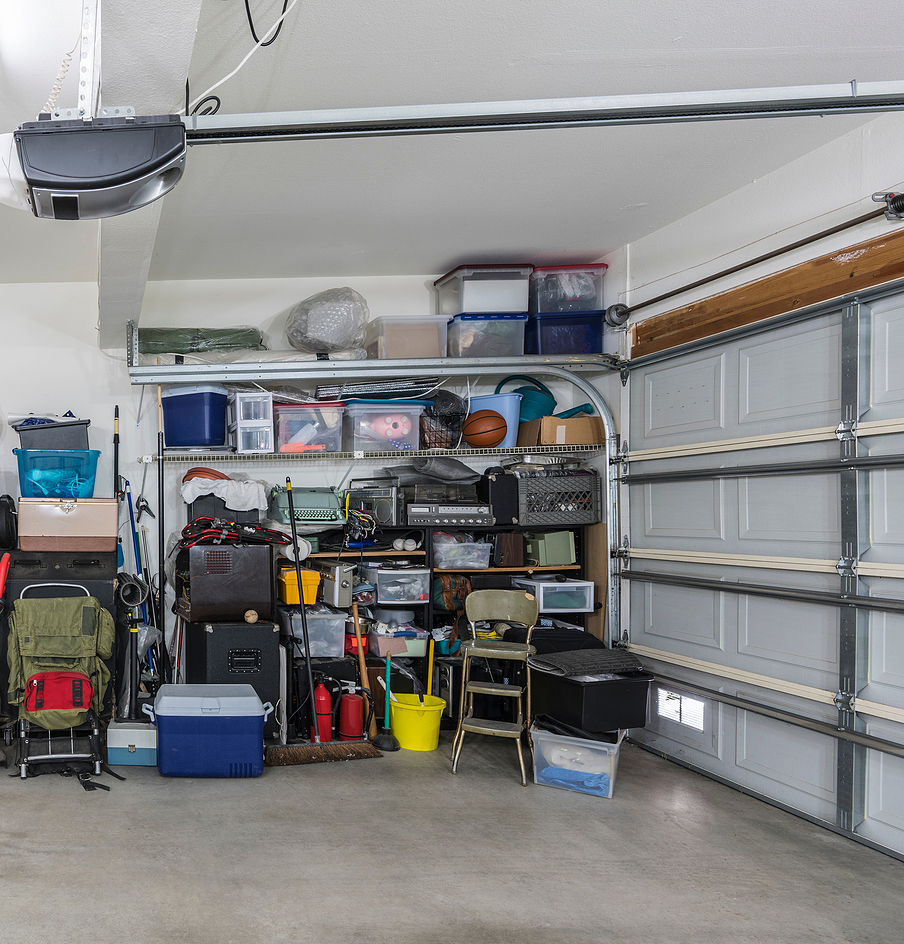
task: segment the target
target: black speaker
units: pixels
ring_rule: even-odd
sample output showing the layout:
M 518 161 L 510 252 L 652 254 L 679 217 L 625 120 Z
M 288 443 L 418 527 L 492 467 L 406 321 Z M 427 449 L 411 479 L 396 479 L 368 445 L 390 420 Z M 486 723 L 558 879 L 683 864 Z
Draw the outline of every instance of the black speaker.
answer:
M 186 682 L 190 684 L 251 684 L 264 704 L 270 702 L 275 709 L 264 722 L 264 737 L 277 737 L 279 732 L 277 709 L 279 698 L 279 626 L 272 622 L 229 622 L 211 623 L 185 623 L 185 660 Z
M 502 526 L 519 523 L 519 511 L 518 478 L 512 474 L 490 469 L 476 483 L 477 498 L 482 502 L 490 505 L 496 524 Z

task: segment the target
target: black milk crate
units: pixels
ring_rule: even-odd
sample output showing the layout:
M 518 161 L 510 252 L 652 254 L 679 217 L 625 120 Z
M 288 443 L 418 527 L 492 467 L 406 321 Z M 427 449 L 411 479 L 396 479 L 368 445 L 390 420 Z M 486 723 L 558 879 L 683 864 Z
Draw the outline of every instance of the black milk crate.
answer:
M 519 526 L 572 525 L 597 523 L 601 520 L 602 496 L 601 477 L 594 472 L 589 472 L 518 478 Z

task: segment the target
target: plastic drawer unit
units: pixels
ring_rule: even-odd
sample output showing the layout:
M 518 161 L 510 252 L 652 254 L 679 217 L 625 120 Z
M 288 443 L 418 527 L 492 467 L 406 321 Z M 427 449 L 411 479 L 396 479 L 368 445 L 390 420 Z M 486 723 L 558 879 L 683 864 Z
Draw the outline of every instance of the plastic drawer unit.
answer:
M 543 576 L 536 575 L 532 578 L 513 577 L 512 583 L 515 587 L 523 589 L 534 595 L 539 602 L 540 612 L 546 613 L 559 612 L 592 612 L 594 608 L 594 586 L 592 582 L 569 578 L 563 578 L 557 575 Z

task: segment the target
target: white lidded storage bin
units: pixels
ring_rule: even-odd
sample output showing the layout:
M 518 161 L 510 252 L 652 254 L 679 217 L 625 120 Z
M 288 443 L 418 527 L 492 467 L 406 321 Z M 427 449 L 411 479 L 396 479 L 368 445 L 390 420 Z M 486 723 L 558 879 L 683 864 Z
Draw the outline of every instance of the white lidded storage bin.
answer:
M 555 612 L 592 612 L 594 608 L 594 586 L 592 582 L 569 578 L 561 578 L 556 575 L 542 576 L 535 574 L 532 578 L 512 577 L 513 586 L 523 589 L 534 595 L 538 600 L 540 612 L 544 613 Z
M 446 356 L 447 315 L 411 316 L 379 316 L 367 324 L 364 345 L 368 358 L 437 358 Z
M 619 730 L 616 743 L 611 743 L 561 735 L 546 731 L 532 725 L 530 733 L 533 742 L 534 783 L 607 798 L 612 798 L 618 765 L 619 749 L 626 732 Z
M 347 401 L 343 422 L 343 443 L 346 451 L 369 451 L 384 452 L 407 451 L 419 448 L 420 418 L 430 401 L 386 400 L 362 400 Z
M 439 314 L 449 316 L 466 313 L 528 312 L 529 277 L 533 269 L 533 265 L 479 265 L 457 267 L 434 282 L 437 296 Z

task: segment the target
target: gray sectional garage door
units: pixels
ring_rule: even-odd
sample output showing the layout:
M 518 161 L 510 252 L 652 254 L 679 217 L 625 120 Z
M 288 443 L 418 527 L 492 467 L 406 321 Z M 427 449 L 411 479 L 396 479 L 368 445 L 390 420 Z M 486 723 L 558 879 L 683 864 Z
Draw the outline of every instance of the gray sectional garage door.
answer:
M 650 361 L 629 373 L 630 423 L 623 506 L 627 534 L 621 590 L 630 645 L 657 674 L 647 729 L 632 736 L 658 751 L 864 841 L 904 856 L 904 521 L 904 294 L 886 294 L 674 357 Z

